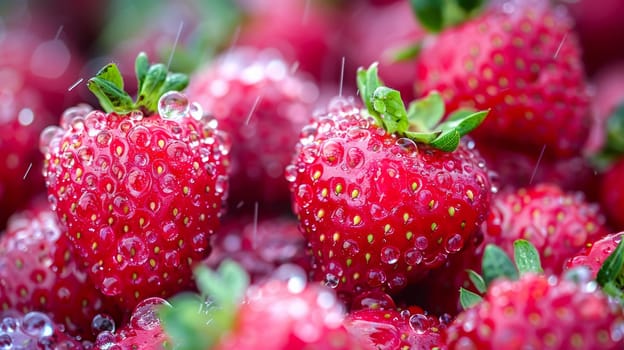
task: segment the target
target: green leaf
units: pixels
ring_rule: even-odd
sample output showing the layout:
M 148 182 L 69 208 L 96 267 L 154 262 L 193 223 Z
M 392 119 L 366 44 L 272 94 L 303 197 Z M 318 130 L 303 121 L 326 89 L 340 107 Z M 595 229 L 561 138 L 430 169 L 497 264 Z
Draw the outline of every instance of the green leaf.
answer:
M 424 131 L 431 130 L 443 119 L 445 112 L 445 104 L 440 94 L 436 91 L 432 91 L 425 97 L 414 101 L 410 103 L 407 115 L 411 131 Z
M 167 69 L 165 65 L 161 64 L 155 64 L 150 66 L 147 72 L 142 86 L 137 99 L 137 105 L 143 107 L 149 111 L 157 111 L 157 104 L 159 99 L 162 94 L 164 85 L 167 77 Z
M 444 26 L 444 9 L 443 7 L 445 0 L 410 0 L 413 10 L 422 26 L 432 32 L 440 32 Z
M 487 286 L 482 276 L 475 271 L 467 268 L 466 272 L 467 272 L 472 283 L 475 287 L 479 293 L 485 293 L 487 289 Z
M 98 71 L 95 77 L 107 81 L 119 89 L 123 91 L 124 85 L 123 78 L 119 70 L 117 65 L 113 63 L 108 64 Z
M 124 91 L 120 89 L 111 82 L 98 77 L 93 77 L 87 83 L 87 87 L 97 98 L 104 111 L 109 112 L 114 112 L 122 114 L 128 113 L 134 109 L 134 104 L 131 97 Z
M 514 259 L 518 270 L 520 274 L 531 273 L 543 273 L 539 253 L 533 245 L 528 241 L 523 239 L 519 239 L 513 242 L 514 250 Z
M 145 52 L 140 52 L 137 56 L 135 63 L 135 72 L 137 79 L 138 87 L 138 91 L 142 91 L 144 81 L 146 76 L 149 69 L 149 63 L 148 58 Z
M 464 136 L 479 126 L 485 119 L 489 112 L 489 111 L 480 111 L 472 114 L 464 115 L 464 112 L 460 112 L 453 114 L 453 119 L 449 118 L 438 127 L 444 130 L 446 129 L 455 130 L 459 133 L 460 137 Z
M 624 154 L 624 102 L 615 109 L 615 110 L 607 120 L 607 124 L 606 127 L 607 131 L 606 150 L 609 153 L 620 155 Z
M 443 151 L 448 152 L 454 151 L 458 146 L 460 142 L 460 138 L 461 136 L 459 132 L 455 129 L 446 129 L 448 130 L 443 130 L 441 134 L 433 140 L 430 144 L 434 147 Z
M 470 13 L 479 9 L 483 6 L 484 2 L 484 0 L 456 0 L 457 3 L 459 7 L 463 9 L 465 12 Z
M 401 98 L 399 91 L 383 86 L 375 88 L 371 100 L 374 110 L 381 114 L 386 131 L 392 134 L 397 133 L 402 133 L 407 130 L 408 126 L 407 115 L 404 104 Z
M 388 54 L 391 58 L 391 61 L 396 63 L 401 62 L 410 62 L 416 59 L 416 57 L 420 54 L 422 47 L 422 42 L 412 43 L 412 44 L 401 47 L 390 49 Z
M 221 264 L 218 271 L 221 277 L 221 280 L 230 292 L 231 293 L 230 298 L 233 298 L 237 304 L 243 300 L 245 293 L 250 282 L 249 277 L 245 270 L 238 264 L 231 260 L 224 260 Z
M 465 310 L 470 308 L 474 306 L 482 301 L 482 297 L 481 296 L 462 287 L 461 289 L 460 287 L 460 303 L 463 309 Z
M 482 260 L 482 273 L 485 283 L 489 286 L 491 282 L 498 278 L 507 278 L 513 280 L 518 279 L 518 272 L 512 261 L 502 249 L 492 244 L 488 244 L 485 248 Z
M 609 289 L 604 291 L 613 293 L 617 290 L 621 295 L 624 290 L 624 239 L 622 239 L 616 248 L 605 261 L 598 272 L 596 280 L 599 285 L 603 287 L 604 290 L 608 284 Z M 616 296 L 616 295 L 610 294 Z
M 162 88 L 162 92 L 175 91 L 181 91 L 185 89 L 188 85 L 189 81 L 188 75 L 180 73 L 169 73 Z
M 429 144 L 440 135 L 441 132 L 417 132 L 405 131 L 405 136 L 414 141 L 426 144 Z
M 215 316 L 202 309 L 204 302 L 196 295 L 187 293 L 176 296 L 170 300 L 172 307 L 166 306 L 160 308 L 158 313 L 162 326 L 176 349 L 185 350 L 202 350 L 207 349 L 214 345 L 218 340 L 219 336 L 210 336 L 211 330 L 214 334 L 215 324 Z

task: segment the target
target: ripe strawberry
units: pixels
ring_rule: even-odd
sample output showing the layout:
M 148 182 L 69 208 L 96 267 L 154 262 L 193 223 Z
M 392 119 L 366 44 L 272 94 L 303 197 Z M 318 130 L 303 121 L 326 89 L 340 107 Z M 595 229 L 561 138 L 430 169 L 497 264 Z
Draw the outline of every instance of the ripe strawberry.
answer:
M 240 267 L 231 261 L 225 261 L 220 267 L 217 273 L 201 267 L 196 270 L 199 290 L 208 298 L 208 303 L 189 295 L 176 297 L 171 302 L 174 308 L 162 308 L 160 314 L 164 328 L 171 338 L 172 346 L 181 348 L 222 350 L 239 349 L 293 350 L 300 349 L 339 349 L 352 350 L 363 349 L 358 339 L 349 334 L 343 324 L 344 310 L 332 290 L 319 285 L 307 285 L 291 281 L 269 280 L 259 285 L 253 285 L 247 288 L 248 277 Z
M 49 209 L 47 202 L 34 203 L 28 210 L 13 215 L 10 220 L 7 229 L 0 237 L 0 307 L 4 310 L 18 310 L 24 313 L 35 311 L 47 312 L 58 324 L 63 324 L 67 333 L 87 339 L 91 337 L 91 321 L 99 313 L 105 313 L 118 318 L 119 311 L 112 302 L 100 294 L 88 280 L 85 269 L 76 262 L 70 248 L 70 243 L 58 221 L 55 213 Z
M 345 325 L 351 334 L 361 339 L 367 348 L 381 350 L 407 349 L 420 350 L 438 349 L 444 347 L 442 333 L 446 325 L 443 320 L 420 312 L 411 312 L 407 309 L 402 311 L 394 310 L 364 309 L 352 312 L 345 318 Z
M 499 193 L 493 197 L 489 216 L 483 226 L 484 237 L 485 243 L 494 243 L 510 254 L 513 249 L 513 242 L 517 239 L 525 239 L 531 242 L 541 254 L 543 266 L 546 272 L 558 274 L 562 271 L 564 262 L 575 254 L 588 243 L 606 235 L 610 232 L 605 226 L 605 220 L 598 210 L 598 205 L 587 203 L 581 193 L 566 193 L 555 184 L 540 184 L 508 193 Z
M 111 329 L 102 331 L 98 335 L 94 345 L 98 349 L 113 349 L 152 350 L 166 350 L 169 338 L 162 327 L 158 314 L 158 309 L 171 306 L 165 299 L 157 297 L 151 297 L 140 302 L 135 308 L 131 315 L 128 323 L 118 330 Z
M 539 152 L 545 145 L 545 153 L 550 156 L 569 156 L 579 154 L 588 135 L 589 117 L 589 100 L 576 35 L 571 29 L 572 21 L 565 12 L 554 8 L 545 0 L 511 0 L 494 2 L 484 12 L 456 27 L 446 29 L 430 41 L 424 43 L 417 64 L 417 89 L 421 95 L 434 90 L 440 91 L 446 102 L 449 111 L 464 107 L 483 109 L 491 108 L 491 114 L 486 122 L 474 135 L 477 141 L 481 139 Z
M 580 284 L 550 276 L 529 273 L 522 276 L 516 281 L 501 279 L 494 281 L 486 293 L 484 301 L 461 313 L 447 329 L 447 349 L 557 349 L 621 349 L 624 344 L 624 314 L 620 305 L 610 300 L 593 284 Z
M 593 278 L 596 278 L 598 272 L 608 257 L 613 253 L 624 236 L 624 232 L 620 232 L 613 234 L 609 234 L 599 239 L 592 243 L 587 244 L 585 248 L 576 255 L 567 260 L 564 266 L 565 270 L 570 270 L 574 268 L 582 266 L 589 269 Z
M 91 349 L 91 343 L 87 341 L 81 342 L 64 333 L 63 327 L 56 324 L 51 320 L 49 316 L 43 313 L 34 311 L 24 314 L 14 311 L 5 312 L 0 314 L 0 344 L 7 349 L 44 350 L 50 349 L 61 350 L 81 350 Z
M 233 208 L 243 204 L 251 205 L 255 202 L 274 205 L 286 202 L 289 198 L 288 185 L 283 176 L 283 170 L 290 160 L 299 130 L 308 122 L 312 106 L 318 94 L 316 86 L 299 74 L 291 72 L 291 66 L 273 51 L 259 51 L 248 48 L 236 48 L 226 53 L 194 75 L 195 79 L 188 88 L 189 98 L 199 102 L 205 111 L 213 115 L 219 122 L 220 127 L 232 136 L 232 162 L 231 183 L 229 205 Z
M 173 91 L 183 88 L 187 82 L 186 77 L 176 74 L 167 74 L 164 64 L 149 65 L 146 55 L 138 55 L 136 67 L 140 90 L 137 104 L 123 90 L 123 81 L 116 66 L 110 63 L 89 81 L 89 87 L 96 95 L 107 112 L 96 110 L 89 112 L 83 107 L 68 110 L 60 126 L 45 130 L 41 137 L 47 146 L 45 170 L 49 199 L 62 222 L 67 226 L 67 234 L 75 252 L 87 266 L 91 280 L 104 294 L 115 297 L 128 311 L 139 301 L 151 296 L 168 296 L 190 285 L 192 265 L 206 257 L 210 251 L 209 238 L 217 228 L 227 187 L 227 174 L 229 145 L 223 132 L 215 128 L 216 122 L 203 119 L 201 109 L 195 104 L 189 104 L 185 96 Z
M 287 179 L 291 182 L 293 209 L 299 218 L 302 230 L 310 245 L 314 258 L 314 278 L 325 282 L 346 298 L 368 290 L 382 290 L 394 294 L 424 275 L 428 271 L 444 263 L 448 256 L 457 253 L 476 232 L 487 213 L 490 196 L 490 185 L 484 163 L 470 141 L 460 141 L 459 137 L 478 125 L 486 113 L 471 114 L 464 120 L 456 119 L 439 125 L 440 131 L 431 132 L 408 125 L 408 119 L 423 126 L 434 126 L 445 112 L 440 96 L 434 93 L 426 100 L 414 102 L 410 107 L 409 117 L 397 91 L 381 86 L 374 65 L 367 71 L 362 69 L 358 73 L 359 89 L 368 107 L 368 111 L 361 109 L 351 100 L 339 98 L 331 103 L 327 112 L 318 116 L 313 123 L 303 129 L 295 157 L 286 170 Z
M 215 269 L 226 259 L 233 260 L 243 267 L 254 283 L 269 277 L 281 266 L 285 264 L 293 264 L 299 266 L 304 272 L 310 270 L 310 258 L 306 251 L 306 243 L 298 228 L 298 221 L 293 218 L 284 216 L 256 218 L 249 216 L 225 218 L 221 227 L 212 238 L 211 245 L 213 249 L 210 255 L 204 262 L 206 266 Z
M 593 121 L 592 127 L 588 141 L 585 147 L 586 153 L 593 154 L 601 150 L 605 145 L 608 130 L 607 128 L 609 118 L 616 112 L 618 108 L 624 101 L 624 60 L 602 68 L 592 79 L 594 92 L 592 97 Z

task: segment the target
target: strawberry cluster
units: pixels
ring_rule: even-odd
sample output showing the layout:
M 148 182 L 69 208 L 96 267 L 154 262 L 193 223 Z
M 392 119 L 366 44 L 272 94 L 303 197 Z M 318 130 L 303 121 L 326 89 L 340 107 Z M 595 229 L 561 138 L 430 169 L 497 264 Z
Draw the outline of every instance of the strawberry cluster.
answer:
M 1 4 L 0 30 L 0 172 L 0 349 L 200 350 L 394 349 L 624 349 L 624 189 L 619 178 L 624 175 L 624 52 L 607 40 L 622 29 L 622 4 L 536 0 L 359 0 L 355 1 L 237 0 L 150 2 L 60 0 L 54 4 Z

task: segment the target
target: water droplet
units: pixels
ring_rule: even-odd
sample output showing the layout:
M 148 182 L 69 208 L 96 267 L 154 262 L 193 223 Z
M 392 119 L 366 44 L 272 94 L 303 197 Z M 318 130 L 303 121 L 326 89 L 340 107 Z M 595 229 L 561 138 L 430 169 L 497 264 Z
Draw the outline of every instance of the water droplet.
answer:
M 405 252 L 404 258 L 406 263 L 407 264 L 411 266 L 417 265 L 418 264 L 422 261 L 423 257 L 422 253 L 419 249 L 411 248 Z
M 189 102 L 187 97 L 183 94 L 179 92 L 175 91 L 171 91 L 162 95 L 158 102 L 158 111 L 161 118 L 171 120 L 178 120 L 186 116 L 189 112 Z
M 463 237 L 459 234 L 455 234 L 448 239 L 446 243 L 446 247 L 447 252 L 452 253 L 458 252 L 459 251 L 463 248 L 464 244 L 464 242 Z
M 16 331 L 19 325 L 19 320 L 14 317 L 8 316 L 4 316 L 1 321 L 0 324 L 0 331 L 2 331 L 7 333 L 11 333 L 15 331 Z
M 147 148 L 150 144 L 151 138 L 151 134 L 148 129 L 144 126 L 138 125 L 129 132 L 127 136 L 129 142 L 141 148 Z
M 346 255 L 352 257 L 359 253 L 360 251 L 359 247 L 356 241 L 354 240 L 348 239 L 343 242 L 343 244 L 342 248 Z
M 55 195 L 51 194 L 47 196 L 48 200 L 48 201 L 52 210 L 56 210 L 58 202 L 57 198 Z
M 305 146 L 313 142 L 314 138 L 315 137 L 317 132 L 317 128 L 315 124 L 311 124 L 303 127 L 300 134 L 300 143 Z
M 202 120 L 204 115 L 203 110 L 201 106 L 198 102 L 194 102 L 190 104 L 189 109 L 189 113 L 192 118 L 198 121 Z
M 410 153 L 410 155 L 414 155 L 418 153 L 418 148 L 416 143 L 412 140 L 408 138 L 402 137 L 403 138 L 398 138 L 395 143 L 397 145 L 404 151 L 408 153 Z
M 98 349 L 100 349 L 115 350 L 114 346 L 115 342 L 115 336 L 112 332 L 108 331 L 103 331 L 98 334 L 96 338 L 95 345 Z
M 301 267 L 295 264 L 286 263 L 281 265 L 275 270 L 271 274 L 271 279 L 274 279 L 286 282 L 288 290 L 292 293 L 299 293 L 303 291 L 307 283 L 307 274 L 305 270 Z
M 8 350 L 13 349 L 13 342 L 12 337 L 8 334 L 0 334 L 0 349 L 4 350 Z
M 367 284 L 371 287 L 376 288 L 374 287 L 379 287 L 386 282 L 386 276 L 384 272 L 382 270 L 373 268 L 368 271 L 367 276 L 367 280 L 368 278 Z
M 381 257 L 380 257 L 382 262 L 390 265 L 395 264 L 398 262 L 400 255 L 400 251 L 397 247 L 387 246 L 382 249 L 381 253 Z
M 217 194 L 221 194 L 227 191 L 228 185 L 228 180 L 227 176 L 219 175 L 216 180 L 215 185 L 215 191 Z
M 54 139 L 60 138 L 64 133 L 63 129 L 57 126 L 48 126 L 41 132 L 39 140 L 39 149 L 45 156 L 50 150 L 55 148 L 52 145 Z
M 303 162 L 309 164 L 313 163 L 316 159 L 318 155 L 318 145 L 313 143 L 306 145 L 301 149 L 301 157 Z
M 291 164 L 290 164 L 286 166 L 285 171 L 285 179 L 289 182 L 293 182 L 296 180 L 297 176 L 297 169 L 295 165 Z
M 144 118 L 144 114 L 140 111 L 133 111 L 129 114 L 128 113 L 127 118 L 133 121 L 139 121 L 143 119 Z
M 134 266 L 142 265 L 146 262 L 148 257 L 148 253 L 146 248 L 142 240 L 134 236 L 129 236 L 131 237 L 126 237 L 121 240 L 118 246 L 118 252 L 124 259 L 129 265 Z
M 92 334 L 97 336 L 99 334 L 103 332 L 114 332 L 116 327 L 115 322 L 111 316 L 107 314 L 96 314 L 92 320 L 91 325 Z
M 112 277 L 108 277 L 103 280 L 101 285 L 101 289 L 102 293 L 106 295 L 111 296 L 119 295 L 121 292 L 121 284 L 118 278 L 113 276 Z
M 51 319 L 43 313 L 34 311 L 26 314 L 23 319 L 22 328 L 24 333 L 36 338 L 47 337 L 52 336 L 54 332 L 53 324 Z
M 412 329 L 413 330 L 419 334 L 423 334 L 424 332 L 430 328 L 432 322 L 431 321 L 426 315 L 420 314 L 413 314 L 409 319 L 409 324 Z
M 357 168 L 362 166 L 364 162 L 364 155 L 362 151 L 358 148 L 354 147 L 352 147 L 347 150 L 346 158 L 346 162 L 349 167 L 353 168 Z
M 79 118 L 83 122 L 85 117 L 89 114 L 92 110 L 91 106 L 84 104 L 80 104 L 80 105 L 66 109 L 62 115 L 60 122 L 60 126 L 64 129 L 68 129 L 72 126 L 74 119 Z M 101 113 L 103 112 L 98 112 Z
M 99 147 L 107 147 L 111 143 L 112 137 L 111 133 L 108 131 L 102 131 L 96 135 L 96 142 Z
M 328 273 L 325 275 L 324 284 L 330 288 L 335 288 L 338 286 L 339 282 L 339 278 L 333 274 L 329 273 Z
M 427 249 L 429 243 L 427 238 L 423 236 L 420 236 L 416 238 L 415 243 L 416 248 L 420 249 L 421 251 Z
M 144 300 L 138 304 L 130 318 L 130 322 L 133 328 L 145 330 L 150 330 L 154 329 L 160 325 L 160 320 L 157 313 L 158 308 L 165 306 L 172 306 L 164 299 L 156 297 L 152 297 Z
M 344 154 L 344 150 L 343 146 L 339 143 L 332 140 L 328 140 L 323 143 L 321 147 L 321 157 L 328 165 L 332 166 L 337 164 L 341 162 Z

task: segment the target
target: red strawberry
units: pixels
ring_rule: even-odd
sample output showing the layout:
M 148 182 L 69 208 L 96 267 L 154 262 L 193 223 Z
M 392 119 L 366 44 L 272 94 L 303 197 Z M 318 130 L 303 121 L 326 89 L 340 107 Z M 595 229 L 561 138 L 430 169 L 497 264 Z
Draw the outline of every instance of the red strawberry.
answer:
M 230 196 L 230 208 L 243 204 L 251 205 L 255 202 L 274 205 L 287 202 L 289 196 L 288 185 L 283 176 L 283 170 L 290 160 L 299 130 L 307 123 L 313 103 L 319 93 L 314 83 L 306 80 L 299 74 L 293 73 L 290 65 L 273 51 L 259 51 L 247 48 L 239 48 L 229 51 L 197 73 L 188 90 L 189 97 L 199 102 L 205 111 L 213 115 L 219 122 L 220 127 L 232 136 L 232 166 Z
M 484 225 L 484 237 L 486 243 L 494 243 L 510 254 L 513 249 L 513 242 L 517 239 L 525 239 L 535 245 L 541 256 L 544 269 L 549 273 L 558 273 L 562 271 L 564 262 L 575 254 L 588 243 L 605 235 L 609 232 L 604 223 L 604 217 L 600 214 L 596 205 L 587 203 L 581 193 L 566 193 L 555 184 L 539 184 L 531 187 L 520 189 L 514 192 L 497 194 L 493 198 L 489 216 Z
M 502 279 L 494 281 L 487 292 L 483 301 L 459 315 L 447 329 L 447 343 L 448 349 L 583 349 L 621 349 L 624 345 L 624 314 L 620 305 L 610 300 L 593 284 L 578 284 L 571 281 L 559 279 L 553 276 L 537 275 L 529 273 L 524 275 L 517 281 Z
M 381 350 L 407 349 L 416 350 L 424 350 L 439 349 L 443 347 L 442 332 L 446 326 L 445 322 L 432 316 L 419 312 L 411 312 L 407 309 L 402 311 L 394 310 L 364 309 L 352 312 L 345 318 L 345 324 L 350 333 L 362 339 L 367 348 Z
M 427 100 L 413 102 L 408 115 L 397 91 L 379 85 L 374 64 L 369 71 L 358 71 L 360 93 L 369 107 L 367 112 L 350 100 L 339 97 L 331 103 L 327 112 L 318 116 L 314 122 L 303 129 L 294 160 L 285 172 L 291 186 L 294 213 L 298 215 L 303 232 L 310 244 L 315 261 L 314 266 L 315 279 L 323 281 L 347 298 L 367 290 L 382 290 L 394 294 L 421 277 L 428 271 L 444 263 L 449 255 L 456 254 L 475 233 L 487 213 L 490 196 L 490 185 L 484 163 L 471 142 L 460 141 L 459 137 L 478 125 L 486 113 L 470 114 L 464 122 L 456 118 L 449 124 L 440 124 L 440 131 L 430 133 L 422 129 L 418 133 L 406 120 L 433 127 L 445 112 L 440 96 L 433 93 Z M 451 137 L 448 148 L 439 141 Z M 460 129 L 453 129 L 451 124 L 458 125 Z
M 235 261 L 242 266 L 251 277 L 252 282 L 257 282 L 270 276 L 281 266 L 285 264 L 293 264 L 299 266 L 304 272 L 310 270 L 310 258 L 306 251 L 306 243 L 298 228 L 298 221 L 290 217 L 280 216 L 276 217 L 256 218 L 249 216 L 242 217 L 230 217 L 225 219 L 221 227 L 214 236 L 211 243 L 213 250 L 210 255 L 204 262 L 209 268 L 217 268 L 223 260 L 229 259 Z
M 144 300 L 137 305 L 130 317 L 129 323 L 125 324 L 121 329 L 115 331 L 114 329 L 104 330 L 98 334 L 95 344 L 96 349 L 113 349 L 152 350 L 162 350 L 167 349 L 169 338 L 163 329 L 158 314 L 159 309 L 165 307 L 170 307 L 170 305 L 166 300 L 156 297 L 152 297 Z
M 70 334 L 87 338 L 91 338 L 91 321 L 97 314 L 104 313 L 117 317 L 119 312 L 115 305 L 99 293 L 88 280 L 85 269 L 75 261 L 70 249 L 70 244 L 62 228 L 59 224 L 55 213 L 42 203 L 37 203 L 27 210 L 11 216 L 7 229 L 0 237 L 0 305 L 3 310 L 17 310 L 21 312 L 40 311 L 48 313 L 56 322 L 64 325 L 65 331 Z
M 613 234 L 609 234 L 599 239 L 592 243 L 590 243 L 580 252 L 566 261 L 564 268 L 567 270 L 582 266 L 589 269 L 593 278 L 596 278 L 598 272 L 606 260 L 615 250 L 624 235 L 624 232 L 621 232 Z
M 49 316 L 43 313 L 34 311 L 24 314 L 14 311 L 10 311 L 5 313 L 0 314 L 0 344 L 7 349 L 45 350 L 49 349 L 62 350 L 81 350 L 91 349 L 91 343 L 87 341 L 81 342 L 64 333 L 63 327 L 56 324 L 51 320 Z
M 45 173 L 50 201 L 62 222 L 68 227 L 67 233 L 75 252 L 87 266 L 92 282 L 106 295 L 114 296 L 128 311 L 139 301 L 151 296 L 168 296 L 190 285 L 191 265 L 205 258 L 210 251 L 209 238 L 217 228 L 227 187 L 227 174 L 229 145 L 223 132 L 215 129 L 216 121 L 203 120 L 201 109 L 195 104 L 189 104 L 185 96 L 173 91 L 183 88 L 187 82 L 185 77 L 178 74 L 167 74 L 164 64 L 149 65 L 146 55 L 139 55 L 136 67 L 140 84 L 138 102 L 134 103 L 124 91 L 121 76 L 115 64 L 108 65 L 89 81 L 89 87 L 96 95 L 107 112 L 97 110 L 89 112 L 83 107 L 67 111 L 61 126 L 45 131 L 42 137 L 47 143 Z
M 160 313 L 165 329 L 171 337 L 172 345 L 184 348 L 222 350 L 236 349 L 245 350 L 257 349 L 278 350 L 315 349 L 339 349 L 352 350 L 363 349 L 358 339 L 349 334 L 343 324 L 344 310 L 332 290 L 319 285 L 307 285 L 293 281 L 269 280 L 264 283 L 247 287 L 248 278 L 240 267 L 231 261 L 225 261 L 220 267 L 218 273 L 199 267 L 196 272 L 199 289 L 210 302 L 206 303 L 192 296 L 179 296 L 170 301 L 174 308 L 163 308 Z
M 593 77 L 594 93 L 592 97 L 593 121 L 592 128 L 590 132 L 590 136 L 586 145 L 586 152 L 592 154 L 598 152 L 605 145 L 607 134 L 608 119 L 615 113 L 617 109 L 624 101 L 624 60 L 614 64 L 604 67 Z
M 430 41 L 424 43 L 418 60 L 416 78 L 418 90 L 422 95 L 434 90 L 440 91 L 446 102 L 449 111 L 464 107 L 483 109 L 491 108 L 491 115 L 474 136 L 476 140 L 484 139 L 504 145 L 515 145 L 523 149 L 539 151 L 544 147 L 546 155 L 563 156 L 575 155 L 580 152 L 587 137 L 590 118 L 588 94 L 576 36 L 571 30 L 572 21 L 565 12 L 554 8 L 545 0 L 510 0 L 495 2 L 481 14 L 456 27 L 446 29 Z

